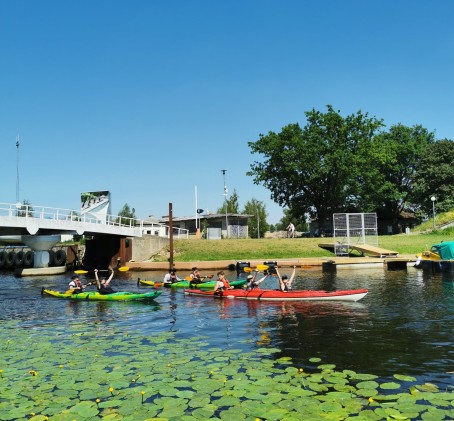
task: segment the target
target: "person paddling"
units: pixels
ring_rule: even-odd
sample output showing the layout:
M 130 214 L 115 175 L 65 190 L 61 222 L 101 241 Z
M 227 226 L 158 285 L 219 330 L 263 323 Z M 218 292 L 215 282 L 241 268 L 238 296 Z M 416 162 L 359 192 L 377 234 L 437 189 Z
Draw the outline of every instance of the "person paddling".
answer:
M 195 287 L 199 284 L 203 282 L 202 277 L 197 267 L 193 267 L 190 276 L 190 285 L 189 283 L 190 288 L 194 288 Z
M 69 283 L 69 290 L 70 290 L 72 294 L 77 294 L 83 292 L 86 286 L 83 286 L 80 280 L 78 275 L 74 275 L 71 277 L 71 281 Z
M 163 283 L 165 287 L 168 287 L 173 283 L 180 281 L 180 279 L 176 274 L 176 273 L 175 269 L 172 269 L 164 276 Z
M 114 273 L 113 269 L 111 268 L 110 267 L 111 273 L 108 279 L 104 277 L 101 278 L 101 281 L 98 277 L 98 269 L 94 270 L 97 287 L 99 293 L 104 295 L 109 294 L 115 293 L 115 291 L 111 288 L 110 283 L 113 277 Z

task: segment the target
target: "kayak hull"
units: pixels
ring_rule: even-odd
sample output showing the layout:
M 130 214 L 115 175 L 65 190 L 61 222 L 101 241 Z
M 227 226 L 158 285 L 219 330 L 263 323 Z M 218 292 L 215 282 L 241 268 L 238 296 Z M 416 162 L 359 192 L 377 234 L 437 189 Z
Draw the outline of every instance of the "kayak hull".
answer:
M 144 293 L 120 292 L 109 294 L 101 294 L 96 291 L 83 292 L 78 294 L 67 293 L 69 292 L 62 293 L 54 290 L 47 289 L 43 289 L 43 294 L 49 296 L 62 299 L 73 300 L 83 300 L 106 301 L 152 301 L 161 294 L 161 291 L 155 291 Z
M 267 290 L 255 289 L 250 291 L 242 290 L 231 290 L 223 291 L 222 296 L 214 294 L 214 291 L 207 291 L 192 289 L 184 289 L 186 295 L 211 297 L 220 298 L 231 298 L 251 300 L 272 301 L 359 301 L 368 293 L 368 289 L 348 290 L 341 290 L 329 292 L 321 290 L 299 290 L 284 292 L 277 290 Z

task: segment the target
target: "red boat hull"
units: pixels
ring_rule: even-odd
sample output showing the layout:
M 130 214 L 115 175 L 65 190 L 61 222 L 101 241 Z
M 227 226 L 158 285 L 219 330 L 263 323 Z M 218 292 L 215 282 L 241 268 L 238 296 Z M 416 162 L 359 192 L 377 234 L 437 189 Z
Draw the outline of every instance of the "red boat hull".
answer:
M 184 291 L 186 295 L 213 297 L 216 298 L 232 298 L 252 300 L 273 301 L 317 301 L 321 300 L 338 301 L 357 301 L 363 298 L 368 293 L 368 289 L 348 290 L 341 290 L 329 292 L 321 290 L 299 290 L 284 292 L 277 290 L 269 290 L 255 289 L 250 291 L 235 289 L 224 291 L 222 295 L 215 295 L 214 291 L 210 291 L 193 289 L 185 289 Z

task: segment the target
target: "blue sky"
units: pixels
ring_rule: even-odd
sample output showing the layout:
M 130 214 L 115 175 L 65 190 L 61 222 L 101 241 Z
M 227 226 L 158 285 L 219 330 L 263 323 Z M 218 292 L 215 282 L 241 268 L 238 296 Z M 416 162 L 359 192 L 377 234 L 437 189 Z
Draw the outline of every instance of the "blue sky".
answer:
M 113 214 L 118 212 L 125 203 L 135 208 L 138 218 L 167 215 L 170 202 L 175 217 L 195 214 L 195 185 L 199 208 L 215 212 L 222 204 L 224 183 L 221 170 L 225 168 L 228 192 L 237 191 L 241 208 L 252 197 L 265 202 L 269 223 L 279 222 L 283 210 L 271 201 L 269 192 L 246 175 L 252 162 L 260 157 L 251 155 L 247 143 L 258 139 L 259 133 L 279 132 L 284 125 L 297 122 L 305 126 L 305 112 L 313 108 L 324 111 L 329 103 L 344 116 L 360 111 L 384 120 L 387 126 L 400 123 L 410 126 L 419 124 L 436 133 L 436 138 L 454 138 L 454 29 L 452 25 L 454 2 L 449 0 L 428 2 L 415 0 L 273 1 L 261 0 L 203 1 L 27 0 L 0 1 L 0 142 L 2 149 L 2 181 L 0 185 L 0 203 L 16 202 L 17 134 L 20 138 L 19 161 L 19 198 L 35 205 L 79 209 L 81 191 L 111 190 Z

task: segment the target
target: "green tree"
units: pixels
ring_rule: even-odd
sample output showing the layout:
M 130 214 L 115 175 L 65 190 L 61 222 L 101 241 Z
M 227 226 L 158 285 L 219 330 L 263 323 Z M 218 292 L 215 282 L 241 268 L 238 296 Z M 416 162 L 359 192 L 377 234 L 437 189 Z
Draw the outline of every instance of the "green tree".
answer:
M 239 209 L 238 196 L 236 191 L 234 188 L 234 190 L 230 197 L 225 200 L 221 208 L 218 209 L 217 213 L 221 214 L 225 214 L 226 212 L 226 204 L 227 206 L 227 213 L 238 214 L 239 214 Z
M 433 140 L 433 135 L 420 125 L 409 127 L 400 124 L 392 126 L 388 131 L 380 133 L 370 143 L 363 143 L 358 163 L 359 169 L 356 187 L 356 207 L 363 212 L 377 212 L 378 217 L 393 220 L 393 225 L 397 225 L 397 220 L 403 210 L 409 210 L 413 208 L 410 202 L 413 196 L 414 182 L 414 175 L 421 157 L 425 155 L 425 151 Z
M 383 126 L 382 121 L 359 112 L 344 118 L 329 105 L 325 114 L 314 109 L 306 113 L 307 123 L 303 130 L 298 124 L 291 124 L 283 128 L 280 133 L 269 132 L 266 136 L 260 133 L 258 141 L 248 143 L 252 153 L 261 155 L 263 160 L 254 162 L 247 174 L 254 177 L 254 184 L 262 184 L 270 190 L 272 199 L 280 205 L 292 209 L 292 214 L 303 220 L 305 214 L 318 221 L 321 228 L 334 212 L 340 212 L 352 209 L 356 197 L 352 187 L 356 187 L 354 180 L 358 178 L 357 156 L 362 143 L 369 143 L 378 129 Z
M 269 225 L 266 220 L 267 216 L 265 204 L 262 202 L 254 198 L 253 198 L 247 202 L 244 207 L 243 214 L 252 215 L 248 220 L 248 233 L 251 238 L 263 238 L 265 233 L 269 230 Z
M 129 224 L 130 219 L 135 219 L 135 213 L 134 209 L 131 209 L 127 203 L 121 208 L 121 209 L 118 214 L 119 218 L 118 217 L 117 222 L 120 222 L 124 224 Z
M 454 142 L 448 139 L 444 139 L 429 144 L 422 156 L 413 175 L 413 183 L 414 187 L 413 192 L 412 201 L 415 205 L 415 210 L 420 211 L 426 216 L 432 214 L 432 203 L 431 198 L 433 195 L 436 199 L 437 212 L 446 212 L 454 209 Z

